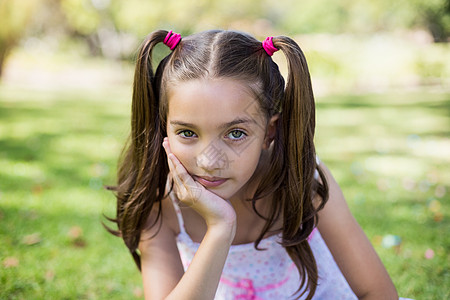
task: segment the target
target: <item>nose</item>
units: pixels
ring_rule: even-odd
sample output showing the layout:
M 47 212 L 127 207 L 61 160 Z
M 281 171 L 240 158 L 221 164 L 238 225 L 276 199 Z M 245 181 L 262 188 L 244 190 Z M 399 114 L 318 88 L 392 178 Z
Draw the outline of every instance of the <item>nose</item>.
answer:
M 196 157 L 196 162 L 197 166 L 207 171 L 219 170 L 228 167 L 229 161 L 226 153 L 220 146 L 215 143 L 210 143 L 202 149 Z

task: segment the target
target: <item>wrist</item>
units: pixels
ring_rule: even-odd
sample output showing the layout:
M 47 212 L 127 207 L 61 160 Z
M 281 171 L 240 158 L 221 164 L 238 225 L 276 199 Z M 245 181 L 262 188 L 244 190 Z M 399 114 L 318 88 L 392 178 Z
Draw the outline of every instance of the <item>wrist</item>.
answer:
M 223 230 L 229 232 L 230 230 L 234 233 L 236 229 L 237 219 L 234 209 L 223 209 L 219 212 L 221 213 L 205 214 L 205 215 L 204 219 L 206 223 L 208 229 L 216 229 L 219 231 Z
M 207 224 L 207 230 L 206 234 L 214 236 L 221 239 L 225 242 L 231 244 L 235 236 L 236 230 L 236 220 L 234 219 L 235 220 L 231 220 L 223 222 L 215 222 L 211 224 Z

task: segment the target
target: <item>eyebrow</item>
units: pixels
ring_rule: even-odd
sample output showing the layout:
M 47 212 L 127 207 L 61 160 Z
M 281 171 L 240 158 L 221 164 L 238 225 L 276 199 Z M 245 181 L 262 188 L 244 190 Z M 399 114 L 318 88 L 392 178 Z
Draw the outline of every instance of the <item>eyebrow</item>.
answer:
M 224 123 L 218 126 L 218 129 L 223 129 L 239 124 L 245 124 L 256 123 L 256 121 L 250 118 L 237 118 L 230 122 Z M 169 123 L 172 125 L 177 125 L 194 128 L 196 128 L 198 127 L 194 124 L 181 121 L 177 120 L 173 120 Z

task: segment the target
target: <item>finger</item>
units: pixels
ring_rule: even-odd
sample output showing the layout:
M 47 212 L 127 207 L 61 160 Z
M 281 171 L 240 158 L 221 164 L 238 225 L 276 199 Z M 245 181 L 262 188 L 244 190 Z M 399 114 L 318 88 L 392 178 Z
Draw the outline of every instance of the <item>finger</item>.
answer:
M 163 143 L 162 144 L 165 150 L 167 155 L 171 153 L 172 153 L 171 150 L 168 137 L 166 137 L 163 139 Z
M 162 145 L 165 150 L 168 159 L 168 163 L 170 171 L 173 173 L 176 171 L 176 166 L 173 160 L 171 159 L 170 158 L 171 154 L 174 158 L 175 157 L 173 153 L 171 151 L 168 139 L 166 136 L 163 140 L 163 141 Z
M 171 173 L 173 176 L 176 171 L 176 168 L 172 160 L 170 159 L 168 154 L 166 152 L 167 157 L 167 161 L 170 173 Z
M 180 201 L 183 200 L 185 192 L 185 188 L 175 169 L 175 167 L 171 159 L 168 160 L 169 168 L 171 170 L 173 185 L 174 183 L 174 191 L 175 191 L 177 196 Z
M 163 146 L 165 149 L 167 154 L 169 165 L 170 170 L 175 173 L 182 181 L 183 182 L 188 182 L 192 183 L 193 180 L 185 168 L 175 155 L 171 152 L 170 146 L 168 140 L 167 136 L 163 142 Z
M 168 157 L 169 167 L 173 175 L 173 179 L 177 189 L 183 198 L 188 199 L 194 200 L 198 198 L 201 193 L 202 187 L 197 184 L 180 161 L 178 159 L 171 151 L 169 141 L 166 136 L 163 141 L 163 146 L 166 151 Z
M 196 184 L 194 180 L 191 176 L 187 171 L 186 169 L 178 159 L 172 152 L 168 156 L 174 170 L 174 175 L 177 176 L 180 181 L 181 184 L 184 184 L 190 187 L 191 186 L 196 186 Z
M 167 160 L 170 172 L 171 172 L 173 175 L 176 171 L 175 172 L 176 168 L 173 162 L 170 158 L 168 154 L 168 158 Z
M 179 190 L 183 189 L 183 182 L 181 178 L 180 177 L 179 171 L 178 171 L 176 166 L 173 160 L 174 156 L 172 153 L 168 155 L 169 157 L 168 162 L 170 171 L 171 171 L 173 181 L 177 187 L 178 191 Z
M 176 184 L 179 196 L 180 201 L 186 200 L 190 200 L 194 203 L 198 200 L 202 192 L 203 187 L 194 180 L 182 164 L 174 154 L 170 153 L 168 156 L 173 169 L 174 169 L 173 173 L 174 183 Z
M 187 171 L 186 170 L 182 164 L 178 159 L 172 152 L 170 146 L 168 137 L 165 137 L 163 141 L 163 146 L 166 151 L 168 159 L 171 161 L 172 161 L 173 165 L 180 175 L 181 174 L 186 173 L 187 175 Z
M 190 176 L 184 167 L 174 154 L 169 152 L 167 156 L 168 156 L 168 162 L 169 168 L 172 174 L 172 177 L 174 181 L 179 187 L 184 186 L 185 182 L 189 182 Z M 169 151 L 169 148 L 166 149 Z

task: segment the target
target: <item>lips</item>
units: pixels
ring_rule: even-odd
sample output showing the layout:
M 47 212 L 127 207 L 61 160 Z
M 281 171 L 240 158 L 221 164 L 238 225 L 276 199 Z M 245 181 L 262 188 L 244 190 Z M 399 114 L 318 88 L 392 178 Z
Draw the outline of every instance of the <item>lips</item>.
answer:
M 203 177 L 195 176 L 194 174 L 193 178 L 201 184 L 206 187 L 216 187 L 222 184 L 227 180 L 226 178 L 214 177 L 209 177 L 205 176 Z

